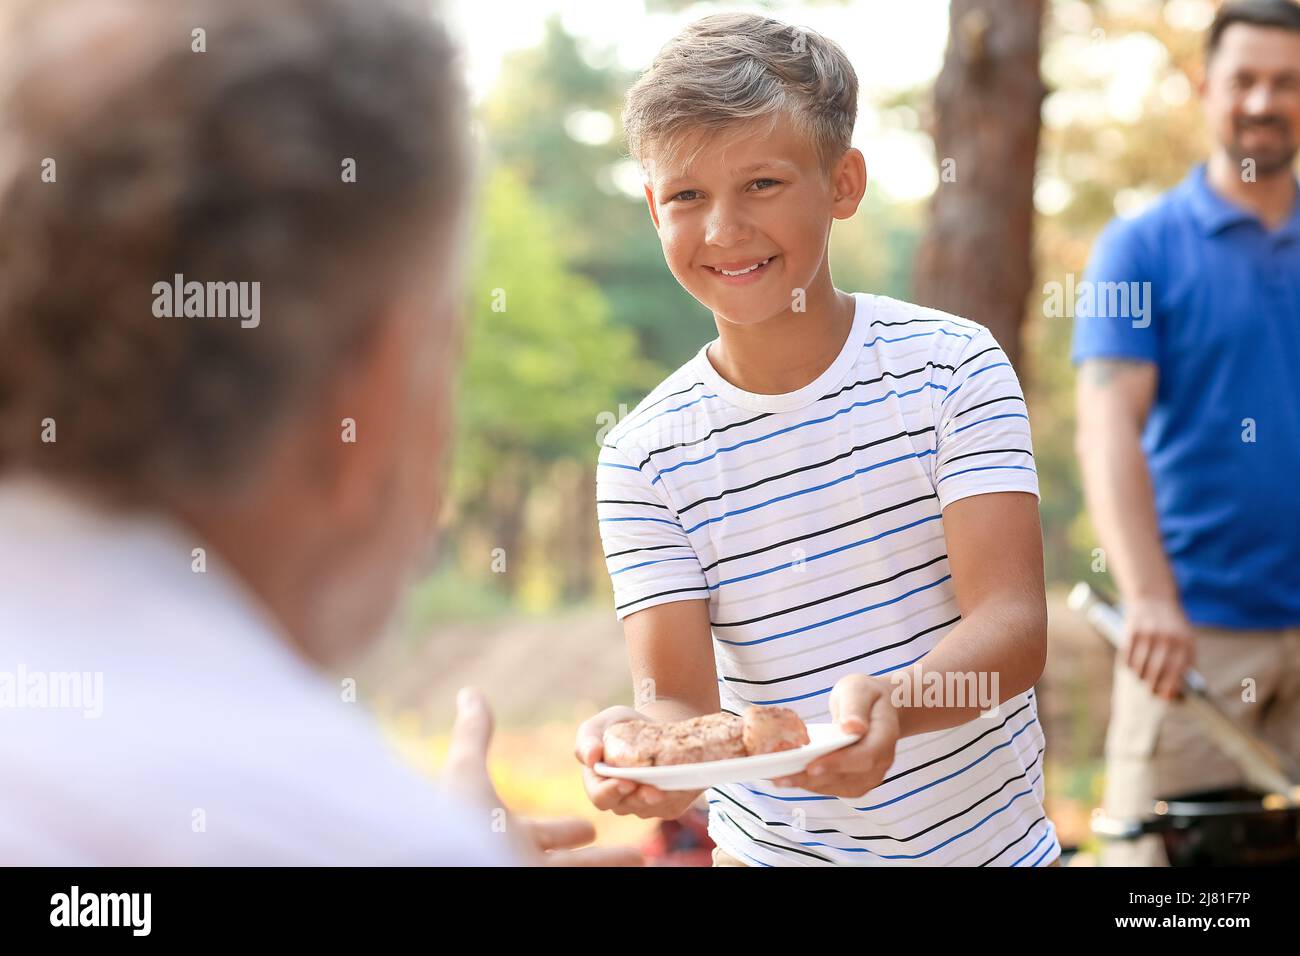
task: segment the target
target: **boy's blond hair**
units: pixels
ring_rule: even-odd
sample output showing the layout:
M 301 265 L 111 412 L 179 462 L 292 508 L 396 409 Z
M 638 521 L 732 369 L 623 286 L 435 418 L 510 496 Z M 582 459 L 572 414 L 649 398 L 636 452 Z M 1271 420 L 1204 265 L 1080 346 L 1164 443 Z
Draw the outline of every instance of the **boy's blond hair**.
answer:
M 767 117 L 774 122 L 784 113 L 806 132 L 826 168 L 849 148 L 857 110 L 857 78 L 849 59 L 837 44 L 814 31 L 790 26 L 756 14 L 723 12 L 694 22 L 661 49 L 650 67 L 629 90 L 623 121 L 631 155 L 647 172 L 654 157 L 673 154 L 684 134 L 694 130 L 713 132 L 750 120 Z

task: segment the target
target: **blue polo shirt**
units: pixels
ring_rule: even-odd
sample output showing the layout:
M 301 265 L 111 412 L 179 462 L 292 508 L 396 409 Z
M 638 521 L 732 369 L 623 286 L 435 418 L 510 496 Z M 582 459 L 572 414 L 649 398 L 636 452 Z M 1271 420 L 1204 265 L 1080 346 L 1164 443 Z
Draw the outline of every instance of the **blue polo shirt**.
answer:
M 1300 199 L 1281 228 L 1270 232 L 1253 214 L 1226 201 L 1210 188 L 1202 165 L 1137 218 L 1110 222 L 1097 242 L 1076 306 L 1072 359 L 1075 364 L 1093 357 L 1127 357 L 1156 363 L 1159 387 L 1143 436 L 1161 534 L 1189 618 L 1196 623 L 1233 628 L 1274 628 L 1300 625 L 1300 353 Z

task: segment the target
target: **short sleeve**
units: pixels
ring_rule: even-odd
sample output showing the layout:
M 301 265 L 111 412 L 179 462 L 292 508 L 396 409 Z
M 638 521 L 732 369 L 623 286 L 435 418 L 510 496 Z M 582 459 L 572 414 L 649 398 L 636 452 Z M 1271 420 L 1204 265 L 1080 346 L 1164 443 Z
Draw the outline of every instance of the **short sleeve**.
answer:
M 1028 415 L 1020 383 L 1006 355 L 988 330 L 982 329 L 966 345 L 951 374 L 947 390 L 940 396 L 936 422 L 937 443 L 934 474 L 941 510 L 954 501 L 977 494 L 1012 491 L 1039 494 Z
M 638 465 L 616 446 L 603 445 L 596 470 L 597 514 L 603 549 L 614 592 L 616 616 L 620 620 L 633 613 L 660 604 L 709 597 L 707 583 L 697 555 L 675 512 Z
M 1126 358 L 1157 362 L 1157 323 L 1154 319 L 1153 278 L 1151 264 L 1137 224 L 1124 220 L 1114 220 L 1099 236 L 1082 283 L 1075 292 L 1073 337 L 1071 359 L 1075 366 L 1090 358 Z

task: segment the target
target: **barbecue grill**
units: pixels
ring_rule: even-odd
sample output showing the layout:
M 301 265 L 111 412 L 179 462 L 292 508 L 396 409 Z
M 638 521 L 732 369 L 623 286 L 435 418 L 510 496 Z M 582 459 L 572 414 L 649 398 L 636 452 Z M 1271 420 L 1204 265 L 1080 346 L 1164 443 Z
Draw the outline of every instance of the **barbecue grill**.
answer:
M 1178 705 L 1188 710 L 1204 732 L 1242 770 L 1245 786 L 1162 797 L 1153 802 L 1149 815 L 1133 819 L 1117 819 L 1095 810 L 1091 824 L 1092 831 L 1106 840 L 1133 840 L 1152 834 L 1160 836 L 1171 867 L 1232 866 L 1300 866 L 1300 789 L 1286 760 L 1267 743 L 1235 723 L 1209 698 L 1203 676 L 1191 669 L 1184 677 L 1183 698 Z M 1123 646 L 1124 633 L 1121 611 L 1083 582 L 1073 588 L 1067 602 L 1118 650 Z

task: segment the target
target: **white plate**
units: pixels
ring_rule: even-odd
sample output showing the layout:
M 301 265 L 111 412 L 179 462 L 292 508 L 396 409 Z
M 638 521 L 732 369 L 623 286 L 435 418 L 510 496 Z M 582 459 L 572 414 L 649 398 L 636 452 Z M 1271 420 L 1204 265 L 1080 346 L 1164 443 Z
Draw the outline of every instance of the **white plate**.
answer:
M 810 743 L 792 750 L 699 763 L 649 767 L 613 767 L 599 761 L 594 768 L 596 773 L 607 777 L 631 780 L 650 785 L 666 791 L 703 789 L 724 784 L 773 779 L 802 772 L 815 758 L 842 748 L 858 740 L 860 735 L 845 734 L 836 724 L 807 724 Z

